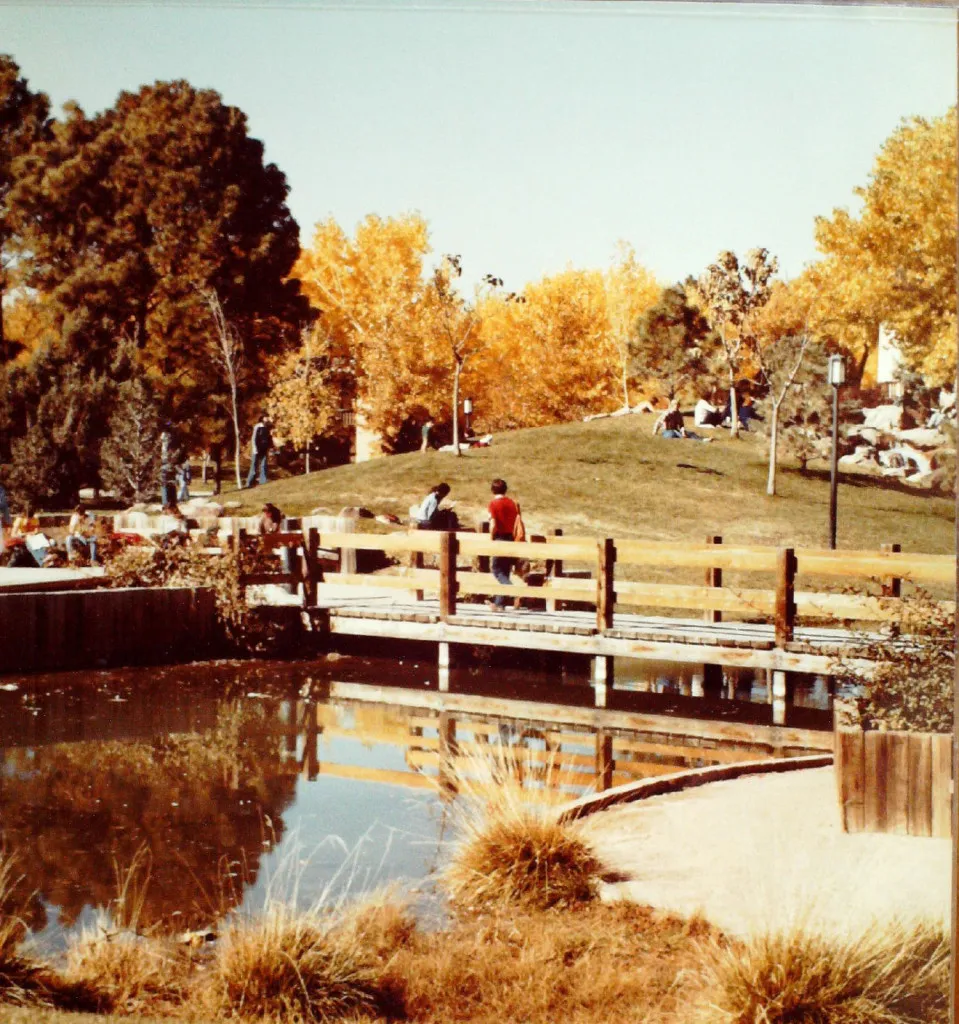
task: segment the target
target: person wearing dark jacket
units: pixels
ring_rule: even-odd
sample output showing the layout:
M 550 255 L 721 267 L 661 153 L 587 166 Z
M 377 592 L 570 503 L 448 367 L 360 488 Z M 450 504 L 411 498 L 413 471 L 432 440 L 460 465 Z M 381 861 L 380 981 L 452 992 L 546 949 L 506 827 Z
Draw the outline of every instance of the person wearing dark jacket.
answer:
M 273 442 L 268 418 L 262 417 L 256 422 L 251 439 L 251 459 L 250 468 L 246 483 L 247 488 L 252 487 L 255 479 L 258 484 L 265 484 L 267 480 L 267 461 L 269 453 L 273 446 Z

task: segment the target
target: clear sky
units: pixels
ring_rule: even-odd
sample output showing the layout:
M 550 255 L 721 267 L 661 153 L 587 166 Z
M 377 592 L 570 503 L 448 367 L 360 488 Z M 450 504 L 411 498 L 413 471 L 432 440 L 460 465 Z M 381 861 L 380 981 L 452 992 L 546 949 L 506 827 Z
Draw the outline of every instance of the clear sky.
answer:
M 579 3 L 533 0 L 416 0 L 273 3 L 249 0 L 168 3 L 0 2 L 0 52 L 10 52 L 34 88 L 46 91 L 56 107 L 73 98 L 90 113 L 112 105 L 118 93 L 160 79 L 186 78 L 196 87 L 211 87 L 248 114 L 250 130 L 289 178 L 291 208 L 307 245 L 316 222 L 332 215 L 350 232 L 364 215 L 418 211 L 429 221 L 434 255 L 460 253 L 470 281 L 494 271 L 511 289 L 567 267 L 606 267 L 620 238 L 632 242 L 642 262 L 665 281 L 700 272 L 720 251 L 763 245 L 778 255 L 787 277 L 815 257 L 813 217 L 855 203 L 852 188 L 866 182 L 876 150 L 904 116 L 941 116 L 956 97 L 956 14 L 948 9 L 638 3 Z

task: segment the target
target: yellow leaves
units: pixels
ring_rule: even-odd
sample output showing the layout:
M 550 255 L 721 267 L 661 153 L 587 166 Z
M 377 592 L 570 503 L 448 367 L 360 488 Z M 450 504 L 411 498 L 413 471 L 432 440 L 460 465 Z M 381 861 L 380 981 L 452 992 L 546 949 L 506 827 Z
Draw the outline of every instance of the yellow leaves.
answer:
M 367 410 L 371 427 L 388 435 L 396 435 L 405 419 L 429 408 L 437 377 L 442 373 L 434 346 L 430 344 L 424 295 L 423 259 L 429 249 L 427 224 L 418 214 L 385 219 L 370 214 L 358 226 L 353 240 L 332 220 L 317 224 L 311 249 L 303 251 L 293 271 L 311 304 L 320 311 L 322 326 L 332 340 L 349 356 L 356 379 L 357 398 Z
M 896 331 L 906 363 L 939 383 L 951 379 L 955 371 L 956 333 L 955 304 L 956 245 L 956 108 L 932 121 L 919 118 L 904 121 L 883 145 L 877 156 L 868 185 L 855 191 L 863 200 L 863 209 L 857 218 L 842 210 L 834 211 L 832 218 L 817 220 L 816 240 L 826 259 L 819 265 L 818 276 L 823 285 L 823 301 L 834 309 L 833 319 L 844 321 L 848 329 L 872 332 L 871 346 L 880 322 Z

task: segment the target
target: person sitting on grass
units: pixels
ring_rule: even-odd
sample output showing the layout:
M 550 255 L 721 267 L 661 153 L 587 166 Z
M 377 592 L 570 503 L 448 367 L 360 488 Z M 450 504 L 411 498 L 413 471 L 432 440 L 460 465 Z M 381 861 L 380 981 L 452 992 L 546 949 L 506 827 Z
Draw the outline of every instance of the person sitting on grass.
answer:
M 446 508 L 441 508 L 440 504 L 450 492 L 450 487 L 447 483 L 441 482 L 432 488 L 419 506 L 414 506 L 411 510 L 411 517 L 417 528 L 423 530 L 456 530 L 458 526 L 456 515 L 451 505 Z
M 674 398 L 670 402 L 667 408 L 656 421 L 652 432 L 654 436 L 661 433 L 664 438 L 671 439 L 690 439 L 708 442 L 713 439 L 706 438 L 685 429 L 683 416 L 679 408 L 679 400 Z
M 24 508 L 23 512 L 14 519 L 11 536 L 14 540 L 19 539 L 29 553 L 36 566 L 42 567 L 53 545 L 51 541 L 40 529 L 39 522 L 31 505 L 27 504 Z
M 66 540 L 67 558 L 70 563 L 80 554 L 87 558 L 91 565 L 97 563 L 97 543 L 95 519 L 82 502 L 76 506 L 68 526 L 68 534 Z

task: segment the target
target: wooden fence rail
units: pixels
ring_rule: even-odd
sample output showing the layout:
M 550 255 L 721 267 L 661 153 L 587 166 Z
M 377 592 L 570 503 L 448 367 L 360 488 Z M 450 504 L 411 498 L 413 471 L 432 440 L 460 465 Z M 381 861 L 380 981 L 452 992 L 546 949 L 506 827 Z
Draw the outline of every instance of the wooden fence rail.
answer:
M 288 548 L 291 560 L 289 572 L 259 572 L 243 578 L 246 585 L 276 583 L 302 590 L 305 605 L 313 606 L 330 585 L 408 591 L 418 598 L 439 594 L 441 618 L 450 619 L 462 598 L 505 596 L 527 601 L 545 601 L 550 610 L 568 602 L 595 607 L 598 630 L 613 628 L 616 608 L 686 610 L 714 623 L 729 615 L 775 622 L 777 647 L 790 642 L 797 620 L 881 622 L 900 618 L 902 581 L 921 585 L 952 584 L 955 573 L 953 556 L 903 552 L 893 543 L 874 551 L 803 549 L 723 544 L 721 536 L 708 536 L 702 544 L 567 536 L 560 531 L 519 543 L 491 539 L 483 533 L 418 531 L 385 534 L 309 529 L 257 537 L 264 549 Z M 547 571 L 507 586 L 497 582 L 488 571 L 489 558 L 496 556 L 545 563 Z M 703 583 L 645 582 L 622 578 L 624 568 L 645 567 L 703 571 Z M 409 555 L 410 566 L 390 575 L 355 572 L 355 552 L 379 552 L 389 556 Z M 833 592 L 797 586 L 797 579 L 835 579 L 837 588 L 871 583 L 875 592 Z M 220 531 L 234 547 L 250 540 L 242 519 L 218 520 Z M 763 574 L 771 578 L 769 587 L 731 585 L 729 572 Z M 955 602 L 941 601 L 943 609 L 953 614 Z M 424 556 L 439 564 L 437 568 L 424 568 Z M 579 574 L 569 572 L 569 565 L 584 567 Z

